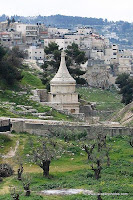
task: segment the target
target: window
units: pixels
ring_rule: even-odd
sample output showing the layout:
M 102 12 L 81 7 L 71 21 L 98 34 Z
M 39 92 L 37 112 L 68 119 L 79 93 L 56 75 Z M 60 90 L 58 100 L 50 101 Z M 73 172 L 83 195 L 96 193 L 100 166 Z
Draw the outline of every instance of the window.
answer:
M 75 113 L 75 109 L 71 109 L 71 113 Z

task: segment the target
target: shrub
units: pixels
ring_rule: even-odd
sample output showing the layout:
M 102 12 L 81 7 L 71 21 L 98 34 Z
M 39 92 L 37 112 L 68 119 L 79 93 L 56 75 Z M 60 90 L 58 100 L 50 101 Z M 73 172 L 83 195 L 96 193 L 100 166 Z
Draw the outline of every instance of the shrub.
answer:
M 3 163 L 5 164 L 0 164 L 0 177 L 8 177 L 12 176 L 14 172 L 12 168 L 9 164 Z

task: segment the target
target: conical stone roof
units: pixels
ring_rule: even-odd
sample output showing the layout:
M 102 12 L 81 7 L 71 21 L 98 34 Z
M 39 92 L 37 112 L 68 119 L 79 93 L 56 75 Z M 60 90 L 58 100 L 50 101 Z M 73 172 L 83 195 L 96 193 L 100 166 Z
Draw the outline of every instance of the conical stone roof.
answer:
M 50 82 L 50 84 L 76 84 L 76 82 L 72 76 L 70 74 L 66 66 L 65 57 L 65 53 L 66 52 L 62 51 L 61 56 L 61 61 L 60 66 L 58 70 L 58 71 L 54 77 Z

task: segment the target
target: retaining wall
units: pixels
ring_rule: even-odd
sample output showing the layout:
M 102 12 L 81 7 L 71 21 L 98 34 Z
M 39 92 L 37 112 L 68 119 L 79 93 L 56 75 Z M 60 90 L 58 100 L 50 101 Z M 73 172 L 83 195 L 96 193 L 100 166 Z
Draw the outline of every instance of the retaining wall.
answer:
M 44 135 L 50 132 L 50 131 L 54 131 L 55 129 L 59 129 L 61 128 L 73 130 L 75 129 L 80 130 L 87 130 L 89 137 L 93 137 L 94 136 L 94 132 L 97 133 L 98 133 L 99 129 L 99 126 L 97 125 L 91 125 L 83 123 L 77 123 L 79 122 L 74 123 L 70 122 L 65 122 L 51 121 L 49 120 L 45 121 L 39 120 L 37 121 L 24 120 L 20 121 L 12 121 L 12 130 L 14 130 L 17 132 L 27 132 L 31 134 L 42 135 Z M 124 127 L 120 127 L 100 126 L 101 127 L 103 132 L 111 136 L 122 135 L 127 135 L 131 133 L 131 129 Z

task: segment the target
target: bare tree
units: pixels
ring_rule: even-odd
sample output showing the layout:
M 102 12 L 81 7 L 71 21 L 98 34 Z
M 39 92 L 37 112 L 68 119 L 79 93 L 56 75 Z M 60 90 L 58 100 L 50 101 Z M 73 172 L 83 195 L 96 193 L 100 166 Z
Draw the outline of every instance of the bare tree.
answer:
M 95 140 L 97 144 L 97 149 L 99 153 L 102 149 L 103 148 L 107 147 L 106 146 L 106 135 L 104 135 L 104 132 L 99 132 L 101 133 L 97 133 L 96 138 Z
M 19 200 L 19 194 L 14 186 L 10 186 L 10 194 L 13 200 Z
M 22 175 L 24 170 L 23 163 L 24 161 L 22 155 L 21 155 L 17 152 L 15 157 L 13 158 L 15 163 L 16 163 L 17 166 L 18 164 L 17 175 L 17 179 L 21 181 L 22 179 Z
M 104 128 L 100 128 L 99 132 L 99 134 L 97 130 L 97 132 L 95 142 L 96 140 L 97 150 L 98 152 L 105 151 L 105 155 L 107 159 L 107 166 L 110 166 L 110 160 L 109 153 L 111 149 L 111 146 L 107 145 L 106 138 L 107 140 L 107 137 L 105 133 Z
M 23 170 L 23 164 L 21 162 L 17 171 L 18 180 L 22 180 L 22 176 L 24 168 Z
M 40 146 L 33 151 L 34 156 L 34 160 L 38 166 L 40 166 L 43 170 L 43 176 L 48 177 L 49 175 L 49 170 L 52 159 L 56 157 L 57 152 L 55 146 L 56 146 L 55 143 L 51 142 L 51 140 L 49 139 L 45 140 L 44 140 L 42 144 L 40 145 L 42 146 Z
M 94 172 L 94 177 L 98 180 L 101 176 L 101 172 L 103 168 L 103 163 L 105 162 L 105 158 L 107 158 L 107 166 L 110 166 L 110 160 L 109 153 L 111 148 L 108 145 L 107 147 L 106 136 L 106 132 L 104 128 L 104 127 L 99 126 L 101 127 L 94 127 L 93 132 L 94 130 L 95 137 L 94 141 L 95 141 L 94 145 L 91 145 L 89 151 L 85 146 L 85 151 L 88 152 L 89 159 L 91 160 L 92 164 L 91 163 L 91 168 Z
M 92 159 L 91 158 L 91 155 L 93 151 L 93 149 L 94 149 L 96 144 L 92 144 L 94 145 L 88 145 L 90 146 L 86 145 L 82 146 L 84 147 L 85 151 L 86 152 L 88 156 L 88 160 Z
M 31 180 L 31 176 L 30 178 L 29 174 L 24 174 L 22 177 L 22 179 L 23 187 L 26 193 L 25 192 L 25 196 L 30 196 L 31 192 L 30 188 Z
M 101 178 L 102 165 L 101 167 L 102 163 L 101 165 L 102 162 L 98 157 L 95 162 L 96 163 L 94 163 L 91 165 L 92 170 L 94 171 L 94 175 L 97 180 L 100 178 Z M 95 168 L 94 165 L 94 164 L 95 164 Z M 94 162 L 94 160 L 92 161 Z

